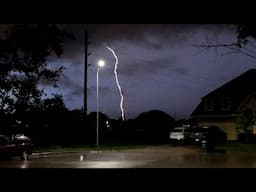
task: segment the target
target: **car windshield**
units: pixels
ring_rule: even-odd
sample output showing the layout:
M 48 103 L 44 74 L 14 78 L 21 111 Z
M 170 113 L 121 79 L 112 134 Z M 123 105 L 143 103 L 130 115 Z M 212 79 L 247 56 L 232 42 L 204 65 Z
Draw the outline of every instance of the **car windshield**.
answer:
M 19 139 L 15 141 L 17 144 L 28 143 L 30 143 L 30 141 L 26 139 Z
M 173 129 L 172 133 L 173 132 L 183 132 L 183 129 L 177 128 L 178 129 Z

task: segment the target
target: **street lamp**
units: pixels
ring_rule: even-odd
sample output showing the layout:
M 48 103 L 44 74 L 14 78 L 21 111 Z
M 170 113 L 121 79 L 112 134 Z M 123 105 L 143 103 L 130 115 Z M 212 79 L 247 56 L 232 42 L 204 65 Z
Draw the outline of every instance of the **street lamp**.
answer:
M 96 132 L 96 146 L 99 147 L 99 69 L 103 67 L 104 67 L 105 63 L 104 60 L 99 60 L 97 64 L 97 117 Z

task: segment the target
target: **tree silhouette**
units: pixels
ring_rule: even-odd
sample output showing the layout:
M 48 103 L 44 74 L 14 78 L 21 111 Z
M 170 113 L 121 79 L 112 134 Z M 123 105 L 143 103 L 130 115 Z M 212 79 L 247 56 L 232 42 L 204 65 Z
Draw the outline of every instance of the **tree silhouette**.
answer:
M 88 124 L 87 131 L 88 140 L 93 143 L 94 142 L 95 144 L 96 133 L 96 129 L 97 113 L 95 112 L 91 112 L 87 117 Z M 106 139 L 105 138 L 108 132 L 108 127 L 106 123 L 106 122 L 110 120 L 110 119 L 106 114 L 99 112 L 99 139 L 101 143 L 102 139 Z
M 58 79 L 64 68 L 62 66 L 54 69 L 48 67 L 47 58 L 53 55 L 60 57 L 63 52 L 63 43 L 65 38 L 73 38 L 72 35 L 60 29 L 56 25 L 44 24 L 24 25 L 18 24 L 20 25 L 13 25 L 6 31 L 5 36 L 0 41 L 0 66 L 6 70 L 5 73 L 1 73 L 0 80 L 0 111 L 6 114 L 14 114 L 18 116 L 27 112 L 32 111 L 35 109 L 44 107 L 47 102 L 41 97 L 45 95 L 44 89 L 39 87 L 40 83 L 45 82 L 57 88 Z M 62 100 L 62 97 L 54 95 L 53 100 L 58 101 Z M 62 105 L 62 101 L 58 103 Z
M 193 45 L 195 46 L 204 49 L 215 49 L 216 53 L 217 52 L 217 48 L 221 48 L 219 47 L 225 48 L 230 51 L 224 53 L 221 55 L 233 54 L 237 54 L 237 53 L 245 55 L 254 59 L 256 59 L 256 47 L 255 43 L 256 37 L 256 25 L 254 24 L 234 24 L 236 29 L 236 40 L 233 42 L 228 43 L 210 42 L 209 43 L 208 38 L 205 43 L 201 43 L 200 45 Z
M 135 125 L 137 128 L 142 129 L 144 133 L 144 137 L 146 137 L 146 139 L 160 141 L 167 141 L 169 137 L 169 133 L 175 124 L 175 119 L 166 113 L 162 111 L 156 110 L 152 110 L 150 111 L 141 113 L 135 120 Z
M 247 109 L 243 110 L 237 117 L 236 120 L 238 131 L 244 133 L 252 133 L 252 130 L 249 129 L 251 128 L 253 121 L 253 111 L 249 109 Z

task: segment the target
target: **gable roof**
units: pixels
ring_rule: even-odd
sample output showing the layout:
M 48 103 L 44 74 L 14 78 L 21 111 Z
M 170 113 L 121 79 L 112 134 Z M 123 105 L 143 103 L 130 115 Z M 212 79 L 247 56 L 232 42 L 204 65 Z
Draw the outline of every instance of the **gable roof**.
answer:
M 202 98 L 200 103 L 192 113 L 191 116 L 198 115 L 203 115 L 212 114 L 210 115 L 217 114 L 225 113 L 227 114 L 231 112 L 234 112 L 240 105 L 251 93 L 256 92 L 256 69 L 251 69 L 223 85 L 209 93 L 203 97 Z M 222 97 L 228 97 L 232 98 L 232 107 L 230 111 L 222 112 L 220 110 L 216 111 L 207 112 L 207 114 L 204 110 L 204 106 L 202 101 L 206 99 L 213 98 L 220 98 Z
M 213 97 L 227 95 L 227 96 L 231 96 L 239 94 L 246 94 L 246 96 L 253 91 L 255 91 L 256 89 L 254 82 L 256 83 L 256 69 L 251 69 L 230 81 L 218 88 L 206 95 L 201 99 L 203 99 L 207 97 Z

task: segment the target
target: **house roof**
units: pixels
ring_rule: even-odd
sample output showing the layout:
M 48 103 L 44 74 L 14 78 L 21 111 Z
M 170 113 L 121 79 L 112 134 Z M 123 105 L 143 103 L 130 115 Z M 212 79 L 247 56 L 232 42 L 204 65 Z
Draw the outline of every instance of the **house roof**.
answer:
M 200 115 L 210 115 L 221 114 L 226 115 L 232 113 L 234 113 L 240 105 L 251 93 L 256 92 L 256 69 L 251 69 L 223 85 L 209 93 L 203 97 L 202 98 L 200 103 L 192 113 L 191 116 Z M 210 111 L 205 112 L 204 109 L 203 100 L 213 98 L 220 98 L 222 97 L 228 97 L 232 99 L 232 105 L 230 110 L 228 111 L 222 111 L 218 110 L 218 107 L 216 110 Z

